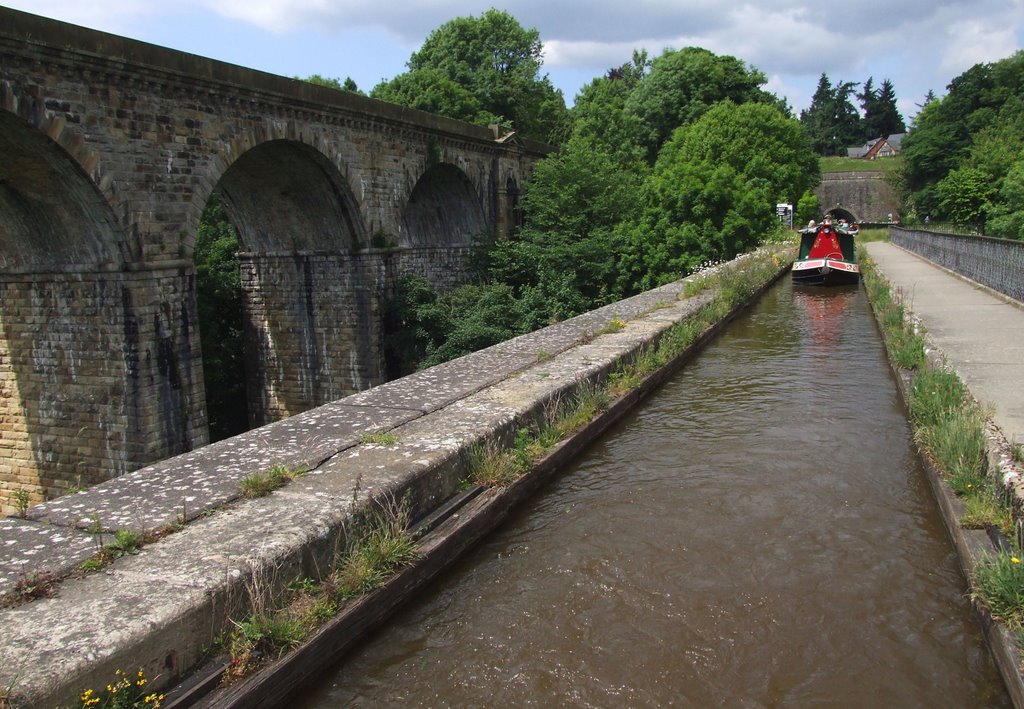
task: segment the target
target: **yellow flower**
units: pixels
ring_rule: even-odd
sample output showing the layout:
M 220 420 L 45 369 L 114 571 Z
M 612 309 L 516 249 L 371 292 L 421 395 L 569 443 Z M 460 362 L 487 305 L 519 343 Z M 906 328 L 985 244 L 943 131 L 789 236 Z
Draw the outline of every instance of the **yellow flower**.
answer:
M 1011 561 L 1012 563 L 1017 564 L 1021 563 L 1020 559 L 1016 557 L 1011 557 Z

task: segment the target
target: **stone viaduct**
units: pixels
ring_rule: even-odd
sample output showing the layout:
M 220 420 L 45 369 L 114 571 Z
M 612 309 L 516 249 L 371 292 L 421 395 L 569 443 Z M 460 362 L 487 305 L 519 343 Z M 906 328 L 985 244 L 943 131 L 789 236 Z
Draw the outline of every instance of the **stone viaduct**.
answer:
M 519 137 L 309 84 L 0 8 L 0 508 L 11 510 L 15 490 L 27 491 L 35 502 L 203 445 L 208 440 L 193 253 L 198 224 L 211 195 L 219 196 L 239 232 L 250 419 L 254 426 L 288 416 L 383 382 L 381 312 L 398 274 L 413 270 L 443 288 L 465 277 L 465 256 L 473 236 L 507 230 L 514 221 L 518 191 L 548 147 Z
M 854 223 L 885 223 L 889 221 L 889 215 L 898 222 L 900 202 L 895 189 L 886 178 L 886 174 L 880 171 L 826 173 L 822 174 L 822 182 L 816 190 L 822 214 L 829 214 L 837 218 L 844 218 Z

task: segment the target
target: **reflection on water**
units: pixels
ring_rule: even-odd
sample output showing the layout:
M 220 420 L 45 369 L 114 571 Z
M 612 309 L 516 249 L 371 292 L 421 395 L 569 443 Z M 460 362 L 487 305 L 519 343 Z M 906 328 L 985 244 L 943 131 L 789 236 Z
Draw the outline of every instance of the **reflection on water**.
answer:
M 964 598 L 965 585 L 911 446 L 910 434 L 861 290 L 796 290 L 783 281 L 681 374 L 599 442 L 514 518 L 305 698 L 306 706 L 586 705 L 867 706 L 1010 706 Z

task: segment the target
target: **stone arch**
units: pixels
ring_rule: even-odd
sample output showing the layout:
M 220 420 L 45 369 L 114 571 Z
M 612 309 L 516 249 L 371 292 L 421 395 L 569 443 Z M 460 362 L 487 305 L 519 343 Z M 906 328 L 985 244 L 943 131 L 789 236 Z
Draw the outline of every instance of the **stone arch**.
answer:
M 474 238 L 489 231 L 483 205 L 468 176 L 456 166 L 445 163 L 439 163 L 428 168 L 418 180 L 401 215 L 399 247 L 468 247 Z
M 825 216 L 830 218 L 836 222 L 844 220 L 851 224 L 855 224 L 859 221 L 852 212 L 842 207 L 837 206 L 826 212 Z
M 313 252 L 350 251 L 365 240 L 365 231 L 356 202 L 344 178 L 327 158 L 314 148 L 298 141 L 281 139 L 262 143 L 245 152 L 224 171 L 215 189 L 222 197 L 238 229 L 244 251 L 255 253 L 282 252 Z
M 0 509 L 9 508 L 14 491 L 27 491 L 33 503 L 57 496 L 70 487 L 98 482 L 140 465 L 140 449 L 132 443 L 140 422 L 131 400 L 131 377 L 138 372 L 138 322 L 131 308 L 132 292 L 125 280 L 125 263 L 129 260 L 124 233 L 111 207 L 77 159 L 54 140 L 10 112 L 0 110 L 0 420 L 4 420 L 6 446 L 0 449 Z
M 222 202 L 238 232 L 246 395 L 251 428 L 292 415 L 379 383 L 379 370 L 371 351 L 372 328 L 366 325 L 372 318 L 373 305 L 359 250 L 367 240 L 358 204 L 341 173 L 320 151 L 298 140 L 275 139 L 251 147 L 225 169 L 213 191 Z
M 122 230 L 108 202 L 77 161 L 57 143 L 8 112 L 0 112 L 0 212 L 0 268 L 6 270 L 29 269 L 63 269 L 67 264 L 101 266 L 118 269 L 129 258 Z

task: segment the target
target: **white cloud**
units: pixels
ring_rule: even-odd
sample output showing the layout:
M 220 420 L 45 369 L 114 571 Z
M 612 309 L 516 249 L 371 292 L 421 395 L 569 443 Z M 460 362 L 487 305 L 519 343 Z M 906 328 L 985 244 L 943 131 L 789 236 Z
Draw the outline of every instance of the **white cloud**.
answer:
M 711 0 L 592 0 L 585 4 L 539 0 L 508 0 L 500 5 L 527 27 L 537 27 L 545 44 L 545 66 L 552 76 L 596 76 L 629 60 L 635 48 L 645 48 L 654 57 L 666 47 L 700 46 L 739 58 L 772 77 L 768 88 L 785 93 L 796 110 L 802 108 L 823 71 L 834 81 L 891 78 L 903 107 L 920 101 L 929 88 L 941 95 L 950 80 L 977 62 L 998 60 L 1018 50 L 1024 26 L 1024 0 L 903 0 L 849 0 L 816 4 L 803 0 L 747 0 L 739 4 Z M 171 4 L 137 0 L 106 0 L 96 3 L 69 3 L 64 0 L 6 0 L 8 6 L 146 40 L 157 33 L 153 29 L 175 17 L 187 29 L 189 16 L 219 16 L 240 27 L 237 36 L 258 37 L 261 31 L 277 37 L 303 37 L 348 46 L 363 36 L 392 36 L 405 56 L 387 65 L 400 66 L 430 31 L 456 16 L 479 15 L 496 4 L 491 0 L 406 0 L 400 3 L 377 0 L 179 0 Z M 173 46 L 166 28 L 159 33 L 162 41 Z M 190 41 L 179 44 L 203 53 Z M 366 55 L 367 65 L 382 61 Z M 224 46 L 207 52 L 225 54 Z

